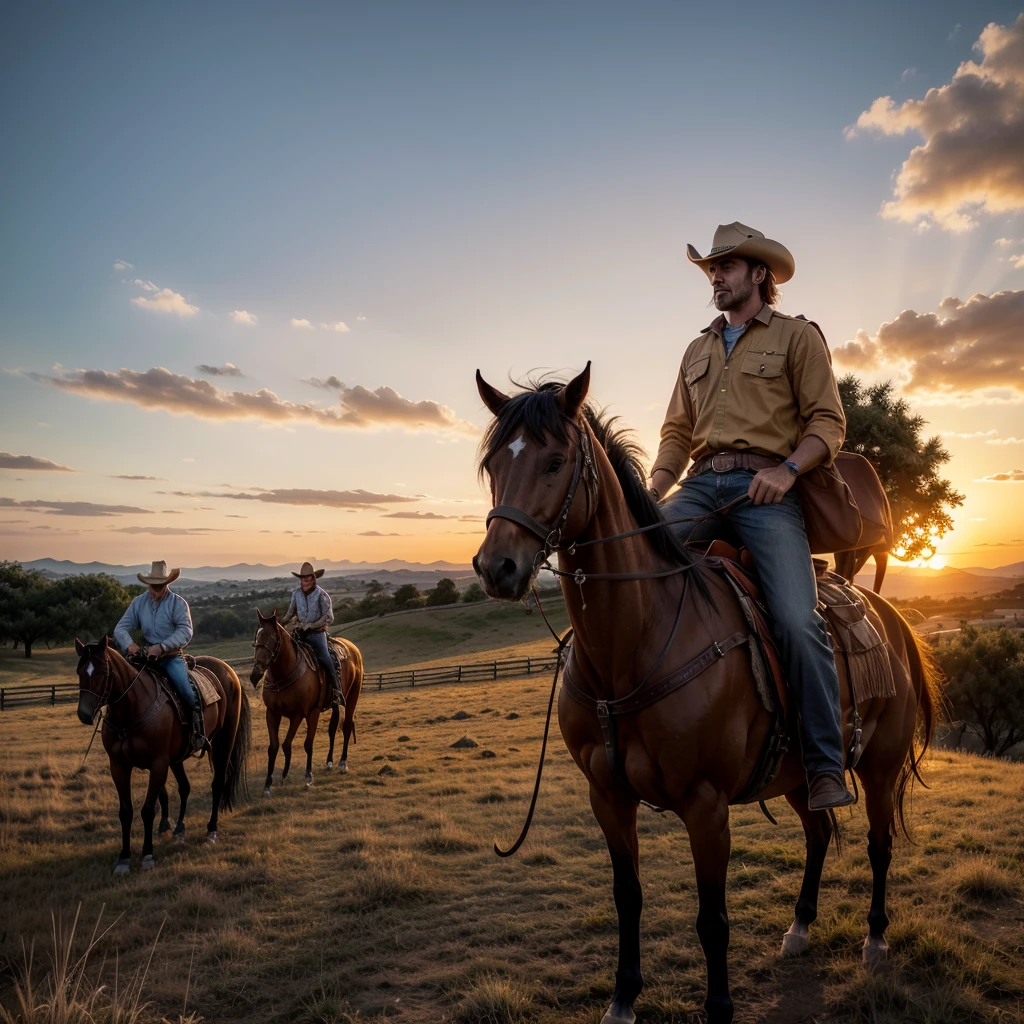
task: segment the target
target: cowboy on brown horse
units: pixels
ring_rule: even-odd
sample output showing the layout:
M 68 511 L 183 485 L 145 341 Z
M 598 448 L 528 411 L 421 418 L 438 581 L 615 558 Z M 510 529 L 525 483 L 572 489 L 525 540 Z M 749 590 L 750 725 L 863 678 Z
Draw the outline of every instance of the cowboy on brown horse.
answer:
M 312 648 L 326 676 L 332 683 L 332 705 L 345 706 L 345 698 L 334 662 L 328 649 L 327 628 L 334 620 L 332 601 L 329 594 L 316 583 L 324 575 L 325 569 L 316 569 L 307 561 L 302 564 L 299 572 L 291 574 L 299 578 L 301 586 L 293 592 L 289 606 L 281 624 L 285 625 L 297 618 L 299 625 L 295 633 Z
M 708 275 L 719 316 L 687 347 L 661 432 L 661 442 L 651 475 L 651 490 L 661 500 L 679 481 L 679 489 L 663 503 L 666 519 L 701 518 L 746 495 L 751 500 L 732 509 L 727 520 L 758 566 L 763 595 L 773 621 L 773 632 L 798 709 L 804 766 L 808 774 L 811 811 L 846 805 L 855 799 L 845 786 L 839 683 L 825 622 L 817 610 L 817 589 L 800 501 L 793 485 L 802 473 L 833 461 L 845 437 L 845 417 L 825 342 L 812 323 L 777 312 L 777 286 L 793 277 L 796 262 L 787 248 L 738 222 L 718 227 L 707 258 L 688 245 L 688 259 Z M 685 523 L 673 527 L 681 540 L 710 540 L 722 521 L 716 517 L 701 526 Z M 690 459 L 693 463 L 683 481 L 678 480 Z
M 167 676 L 183 706 L 191 712 L 192 724 L 190 742 L 193 753 L 198 754 L 209 747 L 205 734 L 200 699 L 189 680 L 183 650 L 192 639 L 193 630 L 188 603 L 179 595 L 170 591 L 169 586 L 180 574 L 180 569 L 167 570 L 166 561 L 153 561 L 149 575 L 138 573 L 138 579 L 148 587 L 148 592 L 135 597 L 114 629 L 114 637 L 119 646 L 129 657 L 141 653 L 142 649 L 132 638 L 132 630 L 141 630 L 146 645 L 145 656 L 155 660 L 157 667 Z

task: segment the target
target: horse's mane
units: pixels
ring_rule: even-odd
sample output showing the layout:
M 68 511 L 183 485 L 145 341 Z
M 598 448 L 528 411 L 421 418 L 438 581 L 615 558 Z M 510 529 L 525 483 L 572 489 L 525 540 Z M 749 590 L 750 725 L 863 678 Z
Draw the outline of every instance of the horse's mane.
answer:
M 482 476 L 491 457 L 511 441 L 518 432 L 524 431 L 539 444 L 544 443 L 544 434 L 566 444 L 570 443 L 570 431 L 578 431 L 581 426 L 565 417 L 557 396 L 564 386 L 563 382 L 541 378 L 523 382 L 513 381 L 522 390 L 511 398 L 487 428 L 480 446 L 478 473 Z M 643 461 L 647 454 L 627 428 L 618 425 L 620 419 L 587 402 L 582 412 L 597 441 L 605 451 L 622 489 L 628 508 L 640 527 L 664 521 L 661 510 L 646 488 Z M 643 535 L 658 556 L 674 565 L 691 564 L 695 559 L 668 529 L 655 529 Z

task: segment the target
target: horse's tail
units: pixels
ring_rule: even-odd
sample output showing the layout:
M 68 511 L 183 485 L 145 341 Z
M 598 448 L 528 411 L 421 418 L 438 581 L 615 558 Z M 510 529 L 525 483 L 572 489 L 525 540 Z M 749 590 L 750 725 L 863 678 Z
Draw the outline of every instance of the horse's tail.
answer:
M 248 799 L 247 780 L 247 763 L 251 740 L 251 710 L 248 696 L 233 670 L 228 667 L 237 697 L 240 703 L 238 721 L 233 744 L 229 754 L 221 800 L 221 806 L 226 810 L 232 810 L 240 794 Z
M 908 657 L 911 680 L 917 696 L 917 731 L 921 741 L 920 748 L 915 748 L 915 739 L 911 740 L 907 755 L 896 782 L 894 807 L 897 829 L 910 839 L 905 811 L 905 798 L 915 779 L 927 788 L 920 771 L 920 765 L 932 739 L 935 727 L 942 718 L 945 700 L 942 689 L 942 672 L 929 645 L 921 640 L 904 618 L 897 613 L 896 618 L 902 633 Z

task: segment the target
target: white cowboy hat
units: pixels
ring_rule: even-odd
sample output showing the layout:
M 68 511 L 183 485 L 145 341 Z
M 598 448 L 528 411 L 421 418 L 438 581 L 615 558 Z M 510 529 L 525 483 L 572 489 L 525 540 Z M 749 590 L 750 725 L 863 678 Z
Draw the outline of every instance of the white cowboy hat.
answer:
M 324 575 L 325 570 L 321 569 L 315 570 L 310 562 L 306 561 L 302 565 L 299 572 L 292 572 L 293 576 L 300 578 L 304 576 L 314 576 L 318 579 Z
M 180 575 L 180 569 L 176 568 L 168 571 L 167 566 L 165 561 L 153 561 L 151 567 L 150 574 L 145 576 L 142 572 L 137 574 L 137 578 L 143 583 L 149 585 L 155 585 L 168 584 L 177 579 Z
M 779 242 L 766 238 L 763 233 L 739 222 L 719 226 L 715 233 L 711 250 L 705 258 L 691 245 L 687 244 L 687 259 L 707 273 L 710 266 L 724 258 L 741 257 L 762 262 L 771 270 L 777 284 L 785 283 L 791 279 L 795 271 L 795 260 L 789 250 Z

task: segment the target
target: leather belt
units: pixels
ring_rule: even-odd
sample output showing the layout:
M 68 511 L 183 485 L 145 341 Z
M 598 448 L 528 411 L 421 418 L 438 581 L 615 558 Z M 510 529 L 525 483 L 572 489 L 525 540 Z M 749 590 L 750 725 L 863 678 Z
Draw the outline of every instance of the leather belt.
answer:
M 739 469 L 752 469 L 757 470 L 774 467 L 785 461 L 779 456 L 766 456 L 750 452 L 734 451 L 724 451 L 705 456 L 694 463 L 687 474 L 687 479 L 697 476 L 709 471 L 724 473 Z

